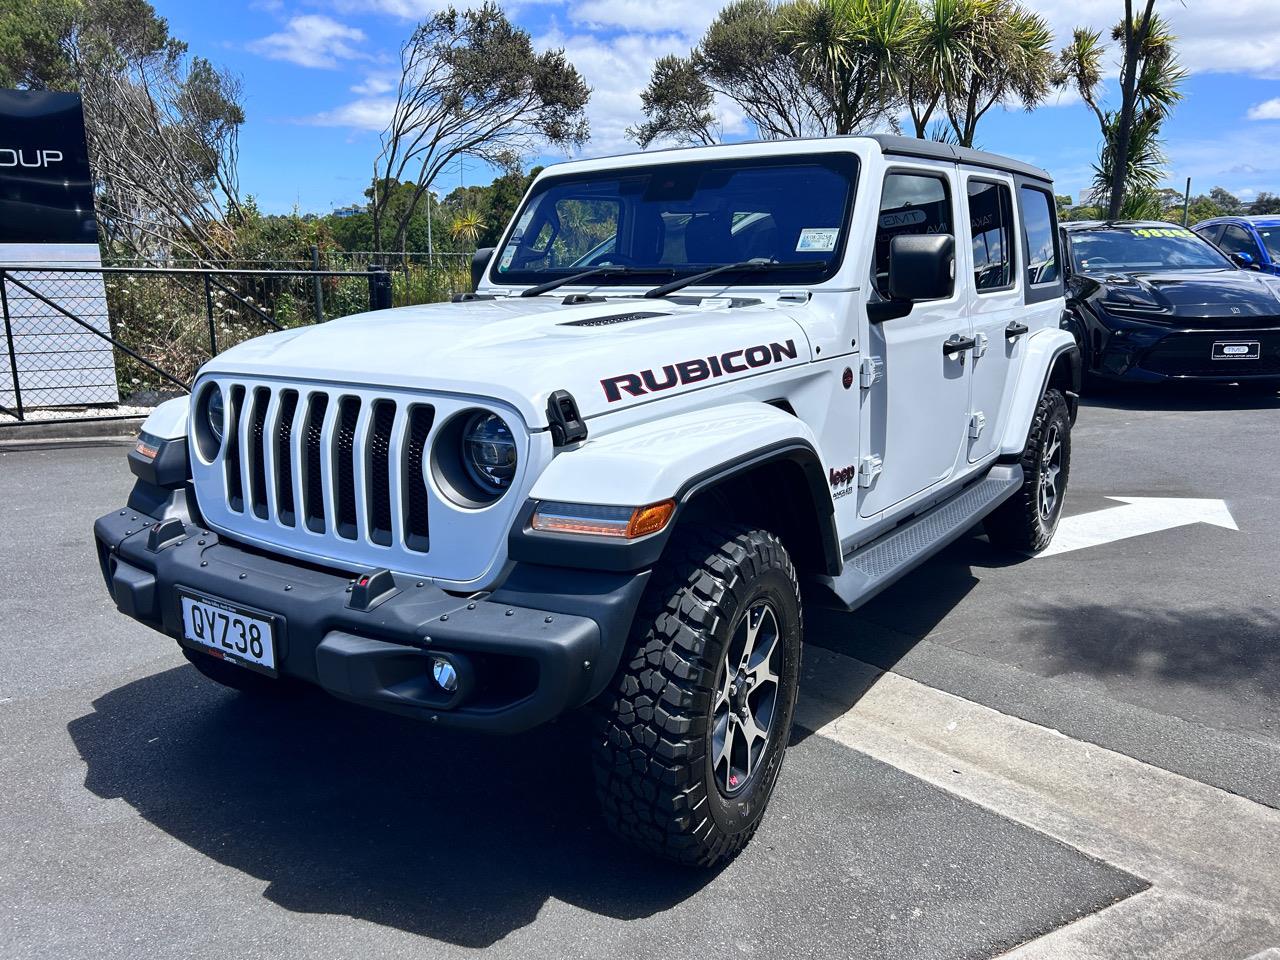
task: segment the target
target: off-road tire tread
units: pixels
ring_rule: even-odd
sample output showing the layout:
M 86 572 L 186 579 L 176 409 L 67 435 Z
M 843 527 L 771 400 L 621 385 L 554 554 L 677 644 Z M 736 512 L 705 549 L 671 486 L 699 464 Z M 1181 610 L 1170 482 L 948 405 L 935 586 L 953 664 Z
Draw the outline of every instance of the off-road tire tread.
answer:
M 1065 493 L 1070 473 L 1070 411 L 1065 395 L 1058 388 L 1048 388 L 1037 404 L 1021 461 L 1026 478 L 1022 487 L 984 520 L 984 527 L 991 542 L 1006 549 L 1028 552 L 1043 550 L 1049 545 L 1056 527 L 1046 529 L 1040 518 L 1036 492 L 1041 441 L 1046 425 L 1060 413 L 1066 428 L 1063 439 L 1066 445 L 1061 492 Z
M 607 823 L 617 835 L 663 858 L 695 866 L 709 866 L 735 857 L 755 832 L 760 816 L 745 830 L 728 836 L 709 814 L 706 777 L 701 775 L 705 761 L 707 708 L 716 678 L 717 663 L 703 658 L 706 637 L 724 615 L 724 599 L 757 573 L 769 568 L 781 569 L 792 583 L 800 610 L 796 571 L 781 541 L 771 533 L 742 524 L 685 527 L 676 533 L 645 591 L 623 659 L 611 685 L 597 701 L 594 764 L 602 812 Z M 779 761 L 762 774 L 776 779 Z

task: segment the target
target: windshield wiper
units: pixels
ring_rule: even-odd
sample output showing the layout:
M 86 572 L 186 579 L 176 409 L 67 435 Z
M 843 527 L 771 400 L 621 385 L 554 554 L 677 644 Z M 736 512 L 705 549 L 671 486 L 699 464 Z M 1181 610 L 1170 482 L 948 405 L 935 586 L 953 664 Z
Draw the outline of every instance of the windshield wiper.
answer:
M 659 298 L 722 273 L 733 272 L 763 272 L 820 268 L 827 265 L 827 261 L 821 260 L 782 263 L 761 258 L 722 265 L 690 276 L 679 278 L 645 292 L 643 296 L 647 298 Z
M 594 276 L 609 275 L 621 275 L 635 271 L 631 267 L 616 265 L 604 264 L 576 273 L 555 278 L 525 289 L 520 293 L 520 297 L 533 297 L 565 285 Z

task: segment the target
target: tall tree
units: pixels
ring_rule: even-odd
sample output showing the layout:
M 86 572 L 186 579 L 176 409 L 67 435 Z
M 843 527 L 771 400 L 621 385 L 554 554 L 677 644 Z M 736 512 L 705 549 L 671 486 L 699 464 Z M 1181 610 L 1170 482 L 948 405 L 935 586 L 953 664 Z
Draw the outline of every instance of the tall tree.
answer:
M 498 6 L 488 2 L 481 7 L 462 11 L 449 7 L 419 25 L 401 50 L 401 72 L 393 115 L 382 136 L 382 149 L 374 164 L 374 195 L 370 205 L 375 243 L 381 244 L 385 226 L 390 226 L 397 248 L 403 249 L 408 225 L 433 182 L 449 164 L 466 155 L 508 168 L 539 144 L 566 147 L 584 144 L 589 133 L 585 110 L 591 91 L 560 49 L 535 53 L 529 33 L 514 26 Z M 393 210 L 394 191 L 384 188 L 393 182 L 413 184 L 412 202 Z
M 1259 193 L 1249 208 L 1250 215 L 1267 215 L 1280 214 L 1280 195 L 1263 191 Z
M 239 204 L 237 177 L 238 131 L 244 119 L 239 81 L 201 58 L 188 58 L 185 44 L 169 35 L 167 22 L 144 0 L 0 0 L 0 82 L 31 89 L 77 90 L 82 94 L 90 159 L 95 178 L 98 217 L 108 249 L 131 256 L 170 255 L 176 251 L 204 259 L 230 255 L 232 233 L 228 218 Z
M 820 94 L 832 134 L 848 134 L 865 130 L 886 117 L 900 100 L 896 78 L 905 68 L 910 49 L 914 0 L 799 0 L 787 11 L 784 31 Z
M 663 58 L 656 63 L 647 89 L 642 95 L 647 120 L 628 132 L 643 147 L 660 140 L 681 143 L 716 142 L 721 133 L 713 115 L 716 97 L 734 104 L 763 140 L 829 135 L 836 130 L 823 89 L 799 55 L 787 30 L 796 4 L 757 0 L 733 0 L 720 11 L 688 57 Z
M 1045 19 L 1025 8 L 1019 0 L 928 0 L 911 18 L 911 55 L 901 60 L 905 74 L 904 90 L 918 137 L 925 137 L 925 126 L 935 110 L 941 107 L 957 144 L 973 147 L 979 122 L 994 106 L 1017 104 L 1030 111 L 1044 101 L 1053 86 L 1055 61 L 1052 46 L 1052 34 Z
M 1103 82 L 1102 58 L 1107 50 L 1098 31 L 1076 29 L 1071 43 L 1060 54 L 1060 81 L 1074 85 L 1099 122 L 1103 144 L 1100 158 L 1095 170 L 1095 188 L 1106 205 L 1108 218 L 1115 219 L 1148 205 L 1163 173 L 1163 154 L 1159 135 L 1161 125 L 1181 96 L 1178 89 L 1186 74 L 1177 61 L 1174 37 L 1155 8 L 1155 0 L 1147 0 L 1140 13 L 1135 14 L 1133 0 L 1125 0 L 1125 18 L 1112 30 L 1112 40 L 1120 44 L 1121 66 L 1119 80 L 1121 99 L 1119 110 L 1107 110 L 1100 101 Z
M 700 74 L 692 58 L 668 55 L 655 61 L 649 86 L 642 93 L 642 105 L 646 118 L 645 122 L 627 129 L 627 135 L 641 147 L 646 148 L 656 141 L 667 140 L 686 145 L 712 144 L 720 141 L 720 127 L 715 111 L 715 94 Z

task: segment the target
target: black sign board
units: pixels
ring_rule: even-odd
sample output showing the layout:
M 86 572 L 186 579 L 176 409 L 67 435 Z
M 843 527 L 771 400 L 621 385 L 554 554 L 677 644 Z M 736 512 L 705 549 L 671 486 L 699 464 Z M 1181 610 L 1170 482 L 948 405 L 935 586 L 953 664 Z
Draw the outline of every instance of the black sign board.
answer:
M 39 91 L 0 90 L 0 243 L 97 243 L 97 229 L 94 215 L 92 181 L 87 150 L 80 94 Z

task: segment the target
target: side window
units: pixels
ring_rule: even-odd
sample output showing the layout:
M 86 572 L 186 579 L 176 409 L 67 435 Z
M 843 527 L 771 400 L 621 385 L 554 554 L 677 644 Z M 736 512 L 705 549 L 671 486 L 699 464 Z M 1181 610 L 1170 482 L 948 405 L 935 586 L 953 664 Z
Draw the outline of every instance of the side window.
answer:
M 1057 237 L 1054 229 L 1052 201 L 1048 193 L 1031 187 L 1024 186 L 1019 189 L 1027 254 L 1027 284 L 1033 286 L 1057 282 L 1061 274 Z
M 1243 228 L 1234 224 L 1228 224 L 1224 230 L 1219 246 L 1229 254 L 1238 253 L 1245 253 L 1252 257 L 1255 263 L 1260 262 L 1260 254 L 1256 243 L 1252 236 Z
M 1206 227 L 1202 228 L 1195 231 L 1200 237 L 1211 243 L 1217 244 L 1219 242 L 1221 233 L 1223 228 L 1223 224 L 1212 224 Z
M 1005 184 L 972 179 L 968 186 L 969 223 L 972 241 L 974 264 L 975 288 L 980 293 L 1006 289 L 1013 284 L 1014 254 L 1011 192 Z
M 889 261 L 890 245 L 894 236 L 914 234 L 954 234 L 950 189 L 946 179 L 935 175 L 900 172 L 890 172 L 885 179 L 880 206 L 873 261 L 874 284 L 881 297 L 888 298 Z

